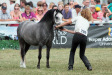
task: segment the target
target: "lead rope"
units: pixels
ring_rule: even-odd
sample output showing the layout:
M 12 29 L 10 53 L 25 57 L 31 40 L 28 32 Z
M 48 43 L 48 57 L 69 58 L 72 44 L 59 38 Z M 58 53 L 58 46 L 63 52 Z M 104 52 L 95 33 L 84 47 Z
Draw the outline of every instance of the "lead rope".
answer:
M 55 30 L 56 38 L 58 41 L 58 29 Z

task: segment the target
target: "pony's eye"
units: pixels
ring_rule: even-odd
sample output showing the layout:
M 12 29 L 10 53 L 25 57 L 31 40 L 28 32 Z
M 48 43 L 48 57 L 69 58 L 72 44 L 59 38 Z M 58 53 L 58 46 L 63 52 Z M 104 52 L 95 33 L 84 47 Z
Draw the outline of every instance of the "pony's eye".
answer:
M 58 17 L 55 18 L 58 19 Z

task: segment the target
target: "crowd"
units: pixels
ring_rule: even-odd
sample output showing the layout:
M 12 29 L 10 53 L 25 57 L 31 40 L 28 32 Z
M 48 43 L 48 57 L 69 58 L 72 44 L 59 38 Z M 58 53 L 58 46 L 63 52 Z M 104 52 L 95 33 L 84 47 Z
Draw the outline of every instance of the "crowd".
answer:
M 33 21 L 34 20 L 40 21 L 41 19 L 48 10 L 53 9 L 58 9 L 62 12 L 63 16 L 63 21 L 67 21 L 73 19 L 71 18 L 79 16 L 82 14 L 80 13 L 82 9 L 89 8 L 90 8 L 92 14 L 93 20 L 94 21 L 105 21 L 112 20 L 112 4 L 110 3 L 106 5 L 107 4 L 100 4 L 100 0 L 83 0 L 82 5 L 80 5 L 76 2 L 71 1 L 68 3 L 64 5 L 65 4 L 61 1 L 57 3 L 59 4 L 57 6 L 56 4 L 52 2 L 48 5 L 44 0 L 44 2 L 42 1 L 38 1 L 37 3 L 37 7 L 34 7 L 32 2 L 30 1 L 31 2 L 26 2 L 26 0 L 20 0 L 20 6 L 18 3 L 14 3 L 17 1 L 15 0 L 10 0 L 10 6 L 7 10 L 7 4 L 5 3 L 0 4 L 1 9 L 0 10 L 0 21 L 16 21 L 20 22 L 24 21 L 29 20 Z M 9 25 L 12 26 L 18 26 L 18 24 L 11 24 L 13 25 Z

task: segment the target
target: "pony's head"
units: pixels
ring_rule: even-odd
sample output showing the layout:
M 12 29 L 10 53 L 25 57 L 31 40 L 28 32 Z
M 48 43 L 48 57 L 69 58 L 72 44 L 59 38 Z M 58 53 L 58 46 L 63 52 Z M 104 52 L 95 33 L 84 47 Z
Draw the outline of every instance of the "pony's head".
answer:
M 41 20 L 40 22 L 45 22 L 45 21 L 49 23 L 53 23 L 58 24 L 62 23 L 62 20 L 63 16 L 61 12 L 62 11 L 60 11 L 57 9 L 53 9 L 48 11 L 47 12 Z
M 54 13 L 54 20 L 55 24 L 61 24 L 62 22 L 63 15 L 62 15 L 61 11 L 57 10 L 55 10 Z

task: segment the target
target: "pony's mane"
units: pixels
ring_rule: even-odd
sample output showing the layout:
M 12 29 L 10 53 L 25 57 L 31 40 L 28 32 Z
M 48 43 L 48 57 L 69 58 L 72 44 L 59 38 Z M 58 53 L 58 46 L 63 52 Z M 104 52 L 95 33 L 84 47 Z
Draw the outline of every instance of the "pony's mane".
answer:
M 49 21 L 53 20 L 54 11 L 58 12 L 62 14 L 62 12 L 61 11 L 57 9 L 58 10 L 55 9 L 51 9 L 50 11 L 49 9 L 40 21 L 41 22 L 45 21 Z M 56 14 L 57 14 L 57 13 L 56 12 Z M 56 16 L 56 15 L 55 14 L 55 16 Z
M 42 22 L 47 20 L 48 21 L 53 20 L 53 14 L 55 10 L 51 9 L 53 10 L 48 10 L 41 20 L 39 21 Z

